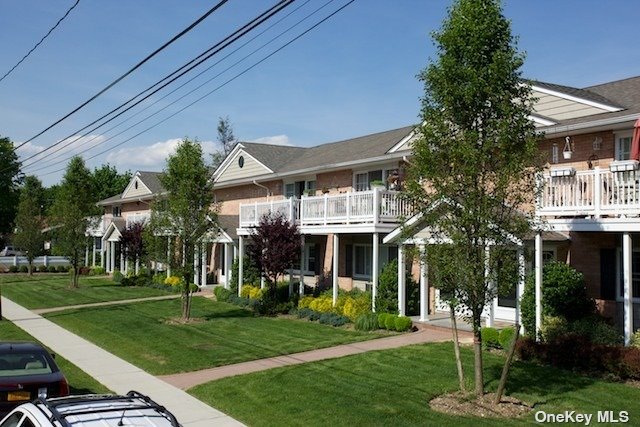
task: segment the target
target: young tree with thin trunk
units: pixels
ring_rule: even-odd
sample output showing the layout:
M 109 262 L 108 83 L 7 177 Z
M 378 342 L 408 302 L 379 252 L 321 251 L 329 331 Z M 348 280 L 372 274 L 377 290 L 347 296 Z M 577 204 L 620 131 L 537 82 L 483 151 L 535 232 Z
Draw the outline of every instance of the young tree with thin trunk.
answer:
M 70 159 L 52 207 L 51 225 L 53 229 L 55 252 L 68 258 L 73 268 L 71 283 L 71 288 L 77 288 L 80 267 L 90 240 L 87 231 L 95 226 L 97 219 L 97 208 L 94 204 L 92 189 L 91 174 L 81 157 L 77 156 Z
M 455 286 L 455 294 L 459 302 L 468 309 L 474 336 L 474 375 L 476 396 L 484 393 L 480 328 L 482 312 L 500 291 L 499 286 L 513 285 L 518 279 L 504 280 L 505 271 L 514 271 L 514 245 L 525 238 L 533 219 L 529 213 L 535 196 L 535 175 L 540 169 L 536 146 L 537 137 L 533 123 L 529 119 L 532 109 L 531 87 L 520 76 L 524 56 L 517 51 L 508 20 L 504 17 L 499 0 L 459 0 L 454 3 L 440 30 L 434 34 L 438 57 L 419 75 L 425 87 L 421 113 L 420 138 L 413 145 L 413 156 L 406 192 L 430 226 L 435 240 L 447 242 L 447 251 L 427 250 L 430 271 L 445 270 Z
M 217 128 L 217 138 L 222 148 L 222 149 L 211 154 L 212 158 L 212 165 L 216 167 L 226 158 L 236 144 L 237 140 L 234 134 L 232 125 L 228 116 L 224 117 L 219 117 Z
M 170 263 L 172 273 L 181 276 L 183 280 L 182 293 L 182 320 L 190 320 L 191 296 L 190 286 L 194 277 L 194 256 L 204 237 L 207 233 L 217 228 L 217 218 L 213 195 L 213 186 L 209 169 L 204 163 L 200 143 L 185 138 L 178 146 L 175 153 L 168 157 L 166 166 L 160 180 L 168 194 L 152 204 L 152 215 L 149 231 L 158 236 L 167 236 L 172 240 Z
M 143 238 L 145 225 L 144 222 L 133 222 L 126 227 L 122 232 L 120 238 L 121 246 L 127 258 L 131 259 L 135 266 L 135 273 L 138 274 L 138 270 L 139 262 L 145 254 L 145 247 Z
M 44 245 L 44 236 L 42 232 L 44 225 L 43 217 L 42 213 L 44 196 L 44 191 L 41 182 L 34 176 L 26 176 L 20 192 L 19 202 L 17 210 L 14 240 L 14 244 L 24 252 L 29 264 L 29 275 L 33 275 L 33 259 L 42 253 Z

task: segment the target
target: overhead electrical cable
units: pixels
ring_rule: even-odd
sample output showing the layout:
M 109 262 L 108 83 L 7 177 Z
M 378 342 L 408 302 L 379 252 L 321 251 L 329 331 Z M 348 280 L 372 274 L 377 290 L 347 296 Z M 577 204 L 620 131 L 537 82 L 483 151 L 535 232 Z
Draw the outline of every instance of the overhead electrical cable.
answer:
M 230 0 L 221 0 L 198 19 L 173 37 L 142 60 L 133 67 L 119 77 L 80 105 L 32 137 L 15 147 L 16 150 L 40 136 L 80 110 L 128 76 L 160 52 L 169 46 L 194 28 L 210 15 L 213 13 Z
M 329 0 L 299 20 L 251 52 L 229 66 L 171 102 L 167 105 L 117 133 L 80 152 L 74 154 L 84 153 L 93 149 L 107 142 L 153 117 L 165 110 L 184 98 L 200 89 L 237 65 L 241 63 L 281 37 L 335 1 L 336 0 Z M 241 46 L 179 86 L 153 103 L 112 127 L 105 131 L 108 132 L 133 118 L 151 107 L 198 77 L 222 61 L 278 23 L 299 9 L 311 0 L 307 1 L 283 18 L 252 38 Z M 61 163 L 65 162 L 70 158 L 65 159 L 39 167 L 32 171 L 38 171 L 47 169 Z M 68 153 L 62 153 L 57 156 L 47 158 L 48 163 Z M 84 145 L 96 139 L 101 135 L 94 135 L 88 140 L 83 142 Z M 78 137 L 78 139 L 88 136 L 90 134 L 85 134 Z
M 96 130 L 120 116 L 178 79 L 213 56 L 232 44 L 276 14 L 286 7 L 293 3 L 294 0 L 281 0 L 281 1 L 211 47 L 196 57 L 120 105 L 87 125 L 41 151 L 30 156 L 24 159 L 23 163 L 47 152 L 60 145 L 64 148 L 72 144 L 84 136 L 75 136 L 121 109 L 135 100 L 138 99 L 135 103 L 124 110 L 88 131 L 87 134 Z M 60 151 L 57 148 L 53 153 Z M 139 98 L 146 93 L 147 95 L 141 98 Z M 31 164 L 24 164 L 25 167 Z
M 169 92 L 130 116 L 107 129 L 103 133 L 107 133 L 119 127 L 144 112 L 184 87 L 235 53 L 296 12 L 312 0 L 307 0 L 278 20 L 217 61 Z M 296 23 L 288 28 L 241 59 L 188 92 L 173 101 L 159 110 L 119 132 L 101 141 L 83 152 L 93 149 L 107 142 L 156 115 L 183 99 L 249 57 L 301 23 L 331 3 L 336 0 L 330 0 L 304 17 Z M 81 135 L 76 134 L 87 129 L 86 128 L 96 123 L 99 119 L 71 135 L 76 137 L 70 141 L 50 152 L 45 162 L 49 163 L 47 166 L 38 165 L 37 171 L 49 168 L 60 163 L 69 160 L 67 158 L 59 162 L 50 163 L 50 162 L 68 154 L 62 151 L 63 149 L 85 137 L 90 137 L 86 141 L 82 141 L 82 144 L 88 144 L 102 135 L 91 135 L 92 132 L 105 125 L 118 116 L 116 116 Z M 37 160 L 33 160 L 32 162 L 23 166 L 23 170 L 36 164 Z M 125 112 L 137 105 L 145 99 L 142 99 L 126 109 Z M 51 155 L 59 152 L 59 154 L 52 156 Z
M 52 33 L 69 14 L 78 4 L 80 0 L 76 0 L 75 2 L 66 12 L 56 23 L 25 55 L 10 69 L 0 78 L 0 82 L 12 73 L 30 54 L 34 52 L 43 41 Z
M 351 0 L 339 8 L 280 47 L 234 76 L 210 91 L 178 110 L 121 142 L 89 157 L 84 160 L 90 160 L 116 148 L 132 140 L 174 117 L 195 104 L 201 101 L 251 70 L 305 35 L 341 11 L 356 0 Z M 46 176 L 51 174 L 60 172 L 66 169 L 63 168 L 42 174 L 39 176 Z

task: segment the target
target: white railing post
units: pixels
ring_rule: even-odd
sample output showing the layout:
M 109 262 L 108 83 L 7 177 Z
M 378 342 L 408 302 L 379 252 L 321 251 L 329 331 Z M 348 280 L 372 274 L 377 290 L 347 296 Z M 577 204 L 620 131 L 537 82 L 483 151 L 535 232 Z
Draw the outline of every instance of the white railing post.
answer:
M 322 224 L 327 225 L 327 221 L 328 203 L 328 197 L 326 193 L 324 196 L 324 223 Z
M 292 197 L 290 198 L 289 199 L 289 220 L 292 222 L 290 223 L 295 223 L 294 212 L 294 208 L 293 197 Z
M 594 206 L 594 214 L 595 218 L 600 218 L 601 205 L 602 197 L 602 190 L 603 186 L 602 177 L 599 167 L 594 167 L 594 178 L 593 182 L 594 188 L 594 198 L 593 202 Z
M 346 194 L 346 223 L 348 224 L 350 223 L 350 219 L 351 201 L 351 194 L 352 193 L 348 192 Z
M 372 205 L 373 219 L 373 224 L 377 224 L 379 221 L 380 208 L 379 204 L 380 196 L 380 189 L 376 187 L 374 187 L 372 196 L 372 200 L 373 206 Z
M 300 225 L 304 225 L 304 218 L 306 214 L 305 209 L 305 198 L 303 197 L 301 197 L 299 207 Z

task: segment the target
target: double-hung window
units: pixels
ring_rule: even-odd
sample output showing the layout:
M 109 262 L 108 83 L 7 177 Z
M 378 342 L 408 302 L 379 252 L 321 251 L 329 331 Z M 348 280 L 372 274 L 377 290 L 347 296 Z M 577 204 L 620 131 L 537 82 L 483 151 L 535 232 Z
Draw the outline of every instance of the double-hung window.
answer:
M 372 245 L 354 245 L 354 277 L 361 278 L 370 278 L 372 271 Z
M 616 133 L 615 138 L 615 160 L 629 160 L 630 158 L 632 135 L 631 131 L 628 132 Z

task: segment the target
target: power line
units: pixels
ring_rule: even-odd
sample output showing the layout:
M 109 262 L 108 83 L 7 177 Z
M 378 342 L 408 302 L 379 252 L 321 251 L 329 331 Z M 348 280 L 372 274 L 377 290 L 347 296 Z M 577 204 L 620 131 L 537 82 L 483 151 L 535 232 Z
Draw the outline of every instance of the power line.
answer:
M 291 30 L 335 1 L 336 0 L 329 0 L 323 4 L 254 50 L 220 72 L 179 97 L 157 111 L 149 115 L 121 131 L 99 142 L 93 146 L 74 154 L 75 155 L 87 152 L 107 142 L 142 123 L 165 110 L 196 91 L 231 69 L 267 46 Z M 251 42 L 310 2 L 310 0 L 307 0 L 302 4 L 291 12 L 264 30 L 256 35 L 227 55 L 219 60 L 156 101 L 126 119 L 106 130 L 108 132 L 116 128 L 159 102 L 183 87 Z M 62 147 L 54 151 L 54 153 L 63 149 L 84 137 L 89 136 L 91 132 L 115 118 L 115 117 L 84 134 L 80 135 Z M 46 169 L 67 161 L 70 157 L 33 170 L 30 173 Z M 47 163 L 58 158 L 68 153 L 62 153 L 57 156 L 47 158 Z M 88 140 L 81 143 L 87 144 L 96 139 L 100 135 L 94 135 Z M 33 166 L 36 162 L 33 162 L 25 167 Z
M 57 22 L 41 39 L 41 40 L 34 45 L 15 65 L 0 78 L 0 82 L 6 78 L 10 74 L 42 43 L 60 24 L 78 4 L 80 0 L 76 0 L 76 1 Z
M 312 12 L 238 61 L 157 111 L 123 130 L 98 143 L 84 152 L 95 148 L 118 136 L 163 111 L 194 92 L 246 59 L 301 23 L 320 10 L 336 0 L 330 0 Z M 211 65 L 144 108 L 104 131 L 107 133 L 125 123 L 158 103 L 193 81 L 250 43 L 309 3 L 311 0 L 306 1 L 284 16 Z M 165 86 L 166 84 L 157 90 L 141 99 L 120 113 L 83 134 L 76 135 L 89 127 L 120 108 L 146 91 L 155 86 L 154 84 L 117 108 L 60 141 L 56 145 L 63 143 L 69 138 L 76 137 L 49 153 L 46 161 L 50 162 L 67 154 L 61 153 L 52 157 L 50 155 L 60 151 L 83 138 L 88 136 L 93 132 L 139 104 Z M 68 157 L 61 161 L 52 163 L 46 166 L 40 166 L 36 171 L 47 169 L 57 164 L 67 161 Z M 81 144 L 87 144 L 96 139 L 100 135 L 95 135 Z M 24 159 L 23 163 L 44 152 L 42 151 Z M 23 169 L 35 165 L 37 159 L 28 164 L 23 165 Z
M 85 160 L 90 160 L 116 148 L 134 139 L 179 114 L 188 108 L 199 102 L 225 86 L 248 72 L 308 33 L 341 11 L 356 0 L 351 0 L 324 18 L 266 56 L 210 91 L 175 112 L 119 143 L 89 157 Z M 62 168 L 43 174 L 39 176 L 45 176 L 66 170 Z
M 114 86 L 156 55 L 184 35 L 189 32 L 210 15 L 230 0 L 222 0 L 211 8 L 203 15 L 187 27 L 173 37 L 126 72 L 97 93 L 70 112 L 50 125 L 46 128 L 16 147 L 15 148 L 16 150 L 40 136 L 72 115 L 81 109 Z
M 87 125 L 41 151 L 30 156 L 23 160 L 23 164 L 28 161 L 49 151 L 55 147 L 64 144 L 59 148 L 51 153 L 55 153 L 81 139 L 81 138 L 107 124 L 147 99 L 176 80 L 235 42 L 248 33 L 291 4 L 295 0 L 282 0 L 270 8 L 203 52 L 195 58 L 189 61 L 185 64 L 120 105 Z M 92 126 L 151 90 L 156 87 L 157 88 L 124 110 L 95 127 L 91 129 L 83 135 L 74 136 Z M 23 165 L 26 167 L 34 163 Z M 71 138 L 72 140 L 66 141 Z

